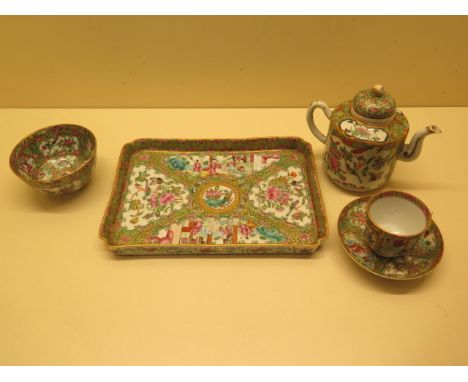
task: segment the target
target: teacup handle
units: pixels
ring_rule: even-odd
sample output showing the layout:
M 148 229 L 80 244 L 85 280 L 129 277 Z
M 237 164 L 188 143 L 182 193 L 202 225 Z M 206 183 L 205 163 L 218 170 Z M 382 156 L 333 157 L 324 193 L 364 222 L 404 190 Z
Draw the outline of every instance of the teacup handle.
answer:
M 313 114 L 316 108 L 321 108 L 324 113 L 329 120 L 331 115 L 331 110 L 328 106 L 324 101 L 315 101 L 310 104 L 307 110 L 306 114 L 306 118 L 309 128 L 316 138 L 324 144 L 326 140 L 326 135 L 322 134 L 322 133 L 317 127 L 314 121 Z

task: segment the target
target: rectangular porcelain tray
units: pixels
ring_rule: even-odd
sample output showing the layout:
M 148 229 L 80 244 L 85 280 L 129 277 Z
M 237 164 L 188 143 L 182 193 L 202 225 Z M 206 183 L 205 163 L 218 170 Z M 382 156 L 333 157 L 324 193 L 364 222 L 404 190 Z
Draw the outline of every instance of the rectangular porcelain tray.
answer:
M 248 139 L 182 140 L 140 139 L 125 145 L 121 152 L 112 193 L 100 229 L 100 236 L 111 250 L 122 255 L 213 254 L 306 254 L 314 252 L 328 233 L 327 221 L 317 177 L 311 145 L 299 138 L 290 137 Z

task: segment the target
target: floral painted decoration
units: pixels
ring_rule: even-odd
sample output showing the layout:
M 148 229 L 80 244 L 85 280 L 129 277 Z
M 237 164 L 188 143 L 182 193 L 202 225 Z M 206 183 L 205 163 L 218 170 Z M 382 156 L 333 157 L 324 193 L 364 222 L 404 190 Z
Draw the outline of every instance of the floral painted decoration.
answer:
M 372 119 L 385 119 L 394 115 L 396 110 L 396 105 L 395 101 L 391 95 L 383 90 L 383 86 L 381 89 L 374 87 L 374 88 L 362 90 L 356 94 L 353 100 L 353 108 L 361 116 Z
M 351 114 L 351 103 L 347 102 L 337 106 L 331 114 L 330 130 L 326 142 L 326 146 L 324 154 L 324 166 L 327 174 L 334 183 L 347 190 L 358 192 L 366 192 L 380 188 L 387 183 L 395 167 L 400 146 L 404 141 L 409 129 L 408 123 L 403 114 L 397 111 L 393 122 L 389 125 L 376 127 L 367 125 L 355 119 Z
M 122 225 L 125 229 L 132 230 L 139 227 L 144 227 L 152 222 L 183 208 L 188 202 L 188 197 L 189 193 L 183 185 L 174 181 L 163 174 L 142 164 L 133 168 L 123 209 L 122 218 Z
M 381 143 L 386 141 L 388 137 L 388 133 L 384 129 L 380 128 L 366 126 L 357 121 L 353 119 L 346 119 L 341 121 L 339 127 L 347 136 L 359 139 L 359 140 L 373 142 L 377 142 Z
M 225 184 L 219 183 L 209 184 L 209 183 L 201 188 L 198 193 L 201 207 L 210 211 L 219 212 L 225 212 L 229 209 L 233 208 L 237 205 L 239 197 L 239 192 L 234 185 L 230 184 Z
M 365 234 L 368 239 L 370 246 L 382 256 L 388 257 L 405 255 L 419 242 L 419 238 L 422 232 L 412 235 L 400 235 L 390 234 L 376 224 L 368 213 L 367 217 Z M 430 227 L 432 219 L 431 212 L 423 202 L 411 194 L 399 191 L 387 190 L 373 195 L 368 201 L 369 206 L 375 201 L 383 197 L 393 196 L 406 199 L 418 206 L 426 219 L 426 231 Z
M 296 225 L 303 227 L 311 223 L 311 216 L 307 194 L 302 170 L 297 167 L 292 166 L 278 172 L 252 188 L 249 197 L 255 207 L 262 210 L 266 214 L 270 214 L 275 217 Z
M 10 156 L 10 166 L 13 172 L 29 185 L 43 193 L 51 195 L 63 194 L 75 191 L 87 184 L 90 179 L 92 169 L 95 163 L 96 147 L 96 140 L 93 134 L 86 128 L 75 125 L 56 125 L 36 131 L 17 144 Z
M 297 138 L 259 138 L 248 140 L 205 140 L 201 141 L 163 140 L 139 140 L 125 146 L 121 154 L 115 187 L 100 229 L 100 235 L 112 250 L 119 254 L 172 254 L 235 253 L 312 253 L 327 233 L 326 219 L 315 173 L 310 145 Z
M 389 180 L 395 167 L 397 160 L 410 161 L 416 159 L 419 155 L 423 139 L 430 134 L 437 134 L 442 132 L 436 125 L 430 125 L 416 133 L 409 144 L 404 144 L 409 128 L 408 121 L 402 112 L 396 109 L 395 101 L 389 94 L 384 91 L 383 86 L 377 84 L 371 89 L 367 89 L 357 93 L 354 99 L 341 103 L 332 110 L 322 101 L 313 101 L 307 109 L 306 119 L 311 131 L 319 141 L 325 144 L 323 160 L 325 170 L 331 181 L 338 186 L 346 190 L 354 192 L 368 192 L 376 190 L 384 186 Z M 330 121 L 329 129 L 326 135 L 321 132 L 314 121 L 314 112 L 317 108 L 322 110 Z
M 338 228 L 340 239 L 348 255 L 360 266 L 371 273 L 388 279 L 403 280 L 418 278 L 426 275 L 439 263 L 442 257 L 444 244 L 441 234 L 435 223 L 432 224 L 425 234 L 421 237 L 413 250 L 402 256 L 394 257 L 386 257 L 380 256 L 373 252 L 367 244 L 368 238 L 366 234 L 366 208 L 369 197 L 353 200 L 342 211 L 339 217 L 338 224 Z

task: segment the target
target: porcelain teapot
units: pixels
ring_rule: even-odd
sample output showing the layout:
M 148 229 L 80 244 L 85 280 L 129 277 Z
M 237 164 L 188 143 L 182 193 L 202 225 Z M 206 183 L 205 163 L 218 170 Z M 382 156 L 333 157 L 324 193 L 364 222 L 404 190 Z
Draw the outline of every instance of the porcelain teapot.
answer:
M 392 96 L 384 90 L 383 85 L 376 85 L 372 88 L 363 90 L 357 93 L 353 99 L 340 104 L 332 111 L 324 101 L 315 101 L 308 108 L 306 118 L 310 129 L 316 138 L 326 145 L 324 152 L 323 165 L 329 177 L 336 185 L 350 191 L 359 192 L 367 192 L 380 188 L 386 184 L 392 173 L 397 160 L 410 161 L 415 160 L 420 154 L 424 138 L 428 135 L 441 132 L 437 126 L 431 125 L 415 133 L 409 144 L 404 144 L 409 128 L 409 124 L 403 113 L 396 109 L 396 105 Z M 330 125 L 326 136 L 320 132 L 314 121 L 313 114 L 316 108 L 321 108 L 330 121 Z

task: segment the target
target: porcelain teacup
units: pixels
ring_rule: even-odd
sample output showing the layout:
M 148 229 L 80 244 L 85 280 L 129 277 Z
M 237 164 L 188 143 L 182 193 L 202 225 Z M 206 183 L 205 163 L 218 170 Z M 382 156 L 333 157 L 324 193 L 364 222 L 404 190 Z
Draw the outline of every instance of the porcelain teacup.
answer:
M 378 193 L 371 197 L 368 202 L 366 212 L 366 235 L 369 247 L 377 254 L 386 257 L 390 257 L 403 256 L 411 252 L 411 251 L 424 233 L 428 230 L 432 222 L 431 213 L 427 206 L 420 200 L 413 195 L 403 192 L 390 190 Z

